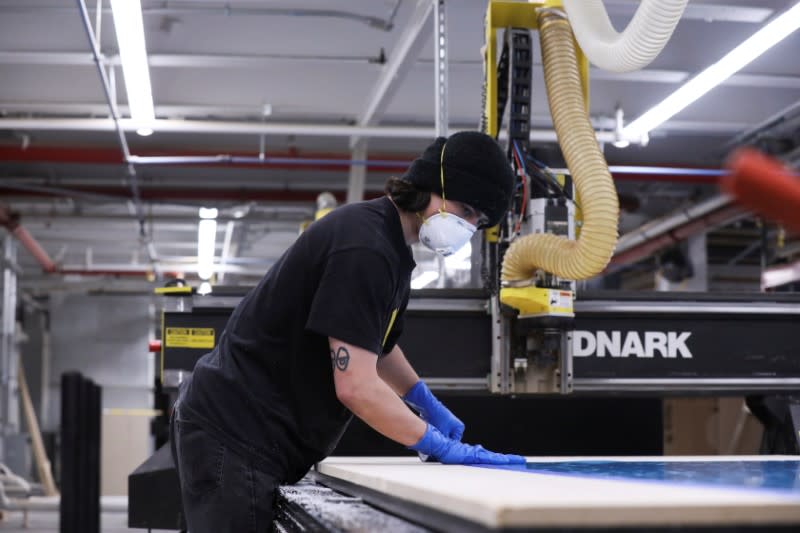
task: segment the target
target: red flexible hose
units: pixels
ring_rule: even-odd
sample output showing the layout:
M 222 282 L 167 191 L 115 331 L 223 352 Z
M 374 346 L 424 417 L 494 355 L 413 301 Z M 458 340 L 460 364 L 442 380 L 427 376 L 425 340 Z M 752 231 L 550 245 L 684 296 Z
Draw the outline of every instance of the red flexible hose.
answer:
M 734 197 L 736 201 L 755 212 L 779 223 L 793 231 L 800 232 L 800 179 L 779 161 L 751 148 L 742 148 L 734 153 L 726 163 L 731 173 L 721 178 L 720 185 L 723 190 Z

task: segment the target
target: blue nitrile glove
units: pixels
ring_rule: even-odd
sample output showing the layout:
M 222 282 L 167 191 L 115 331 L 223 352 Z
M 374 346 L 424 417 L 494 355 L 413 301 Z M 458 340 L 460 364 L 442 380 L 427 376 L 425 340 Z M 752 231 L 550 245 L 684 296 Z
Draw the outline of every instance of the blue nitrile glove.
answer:
M 444 434 L 446 437 L 458 440 L 462 438 L 465 426 L 463 422 L 459 419 L 445 406 L 435 397 L 424 381 L 420 380 L 403 396 L 403 400 L 419 411 L 422 419 L 431 424 Z
M 491 452 L 478 445 L 470 445 L 447 437 L 429 423 L 426 432 L 418 442 L 408 448 L 431 457 L 445 464 L 487 464 L 500 465 L 525 464 L 525 458 L 521 456 Z

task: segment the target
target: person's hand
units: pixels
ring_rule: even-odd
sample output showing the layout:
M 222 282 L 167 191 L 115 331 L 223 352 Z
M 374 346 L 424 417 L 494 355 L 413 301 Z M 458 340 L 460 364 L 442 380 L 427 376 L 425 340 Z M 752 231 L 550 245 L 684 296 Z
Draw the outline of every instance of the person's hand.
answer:
M 461 440 L 465 427 L 463 422 L 459 419 L 445 406 L 435 397 L 424 381 L 420 380 L 403 396 L 403 400 L 420 412 L 422 419 L 431 424 L 449 438 L 457 440 Z
M 420 440 L 409 448 L 434 459 L 444 464 L 476 464 L 509 465 L 517 464 L 524 465 L 526 461 L 524 457 L 517 455 L 497 453 L 489 451 L 478 445 L 470 445 L 447 437 L 429 423 L 426 432 Z

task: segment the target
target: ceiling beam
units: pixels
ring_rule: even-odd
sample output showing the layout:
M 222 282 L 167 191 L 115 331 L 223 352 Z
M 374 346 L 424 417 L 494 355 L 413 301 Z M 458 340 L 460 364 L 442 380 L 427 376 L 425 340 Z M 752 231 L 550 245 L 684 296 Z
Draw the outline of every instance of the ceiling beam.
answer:
M 405 81 L 407 74 L 418 60 L 420 52 L 427 41 L 424 29 L 433 9 L 433 0 L 416 0 L 410 19 L 400 36 L 390 55 L 390 59 L 383 67 L 377 81 L 373 86 L 361 113 L 357 116 L 357 126 L 362 127 L 377 125 L 400 85 Z M 348 182 L 347 203 L 363 200 L 366 177 L 366 168 L 361 165 L 352 164 L 350 168 Z M 351 159 L 354 161 L 367 159 L 367 136 L 355 135 L 350 138 Z
M 243 68 L 249 69 L 269 66 L 277 62 L 304 62 L 372 64 L 380 64 L 381 58 L 364 56 L 286 55 L 216 54 L 155 54 L 148 55 L 148 67 L 153 68 Z M 45 65 L 76 66 L 90 66 L 94 64 L 91 54 L 78 52 L 40 51 L 0 51 L 0 64 Z M 106 66 L 121 66 L 120 55 L 101 55 L 101 62 Z
M 109 217 L 93 215 L 88 215 L 68 219 L 60 216 L 52 217 L 37 217 L 23 216 L 22 220 L 31 231 L 36 230 L 37 234 L 64 237 L 69 239 L 75 230 L 82 231 L 81 236 L 94 231 L 101 235 L 106 235 L 111 232 L 125 229 L 132 219 L 121 219 L 117 217 Z M 199 219 L 195 217 L 193 221 L 185 218 L 179 219 L 184 221 L 164 221 L 158 218 L 154 220 L 148 218 L 148 222 L 163 236 L 168 232 L 180 232 L 197 233 Z M 272 232 L 296 234 L 301 221 L 270 220 L 264 222 Z M 222 224 L 218 224 L 217 233 L 221 234 L 225 229 Z
M 263 120 L 263 106 L 229 105 L 155 105 L 155 113 L 157 117 L 173 117 L 177 118 L 186 117 L 246 117 Z M 0 103 L 0 111 L 12 112 L 71 115 L 108 116 L 109 112 L 108 105 L 103 103 L 45 102 L 20 101 L 5 101 Z M 125 116 L 130 116 L 128 106 L 120 103 L 117 107 L 120 113 Z
M 148 56 L 148 63 L 151 68 L 235 68 L 252 69 L 263 68 L 267 63 L 274 62 L 275 58 L 269 56 L 193 54 L 153 54 Z M 90 54 L 84 53 L 49 51 L 35 52 L 13 51 L 0 51 L 0 64 L 82 66 L 90 67 L 94 64 Z M 665 69 L 647 69 L 626 73 L 615 73 L 592 67 L 590 71 L 590 80 L 595 81 L 613 81 L 651 83 L 680 84 L 689 79 L 694 73 L 689 71 Z M 800 76 L 737 73 L 726 80 L 722 85 L 733 86 L 793 89 L 800 88 Z M 419 49 L 412 55 L 407 55 L 403 64 L 389 69 L 398 56 L 394 55 L 383 67 L 380 80 L 372 89 L 377 97 L 377 90 L 380 82 L 391 87 L 391 83 L 395 81 L 388 72 L 400 72 L 396 83 L 399 85 L 405 75 L 404 71 L 398 71 L 398 67 L 405 69 L 416 65 L 426 68 L 434 68 L 434 62 L 429 59 L 419 58 Z M 482 68 L 482 62 L 478 60 L 451 60 L 447 63 L 449 68 Z M 119 66 L 119 57 L 106 57 L 102 60 L 107 65 Z M 341 63 L 350 60 L 332 56 L 323 61 Z M 303 56 L 282 58 L 281 61 L 303 61 Z M 534 75 L 541 75 L 542 64 L 535 64 Z M 420 46 L 424 46 L 426 40 L 422 37 Z M 256 112 L 261 113 L 260 107 Z
M 144 273 L 152 270 L 152 265 L 142 263 L 138 264 L 128 263 L 95 263 L 88 268 L 82 264 L 66 264 L 59 267 L 59 272 L 70 274 L 115 274 L 128 274 Z M 264 261 L 260 268 L 247 267 L 231 264 L 222 264 L 214 263 L 214 272 L 225 272 L 231 274 L 263 276 L 265 269 L 270 267 L 274 261 Z M 159 262 L 159 269 L 166 272 L 197 273 L 197 264 L 187 263 L 175 263 Z
M 171 120 L 180 120 L 184 117 L 219 117 L 243 119 L 250 118 L 255 119 L 260 117 L 258 109 L 254 107 L 240 106 L 191 105 L 156 105 L 156 113 L 157 117 L 167 117 Z M 47 114 L 108 116 L 108 108 L 106 104 L 88 103 L 0 102 L 0 111 Z M 665 131 L 734 134 L 749 128 L 750 124 L 741 122 L 670 120 L 660 127 Z M 593 124 L 596 129 L 613 129 L 615 119 L 611 117 L 596 116 L 591 118 Z M 549 115 L 531 115 L 532 125 L 543 125 L 550 124 L 552 120 Z M 128 115 L 127 106 L 123 105 L 117 107 L 123 115 Z M 457 129 L 466 129 L 470 127 L 465 124 L 453 126 Z M 793 81 L 800 90 L 800 76 Z M 432 134 L 436 131 L 430 128 Z M 505 134 L 501 131 L 501 138 Z
M 416 62 L 423 47 L 426 43 L 430 33 L 424 31 L 433 9 L 433 0 L 417 0 L 408 23 L 391 52 L 389 60 L 383 67 L 377 81 L 373 87 L 357 120 L 359 126 L 367 126 L 377 124 L 397 90 L 404 80 L 406 75 Z M 356 144 L 357 139 L 351 141 L 351 147 Z
M 417 139 L 433 139 L 436 130 L 432 127 L 402 126 L 354 126 L 333 124 L 285 123 L 261 123 L 238 121 L 178 120 L 157 119 L 146 123 L 133 121 L 129 119 L 120 119 L 120 126 L 127 131 L 133 131 L 146 126 L 159 133 L 204 133 L 239 135 L 305 135 L 312 136 L 396 138 Z M 65 131 L 115 131 L 114 120 L 102 118 L 88 119 L 34 118 L 1 118 L 0 129 L 18 130 Z M 546 129 L 531 129 L 530 140 L 534 142 L 557 142 L 555 130 Z M 613 142 L 615 137 L 613 132 L 595 132 L 599 142 Z
M 122 225 L 135 220 L 135 216 L 117 213 L 86 212 L 82 211 L 59 212 L 51 207 L 22 207 L 15 202 L 14 211 L 21 213 L 22 219 L 30 224 L 48 224 L 52 222 L 79 221 L 91 225 L 99 222 L 112 225 L 117 224 Z M 269 223 L 271 227 L 279 227 L 283 224 L 296 230 L 298 223 L 313 217 L 313 211 L 305 208 L 301 211 L 291 212 L 291 216 L 276 216 L 276 214 L 248 214 L 246 219 L 251 222 L 262 222 Z M 195 230 L 198 219 L 197 213 L 191 214 L 178 214 L 152 213 L 148 212 L 147 221 L 158 224 L 161 229 L 163 224 L 167 224 L 184 222 L 195 223 Z M 216 220 L 220 222 L 241 222 L 242 217 L 219 215 Z

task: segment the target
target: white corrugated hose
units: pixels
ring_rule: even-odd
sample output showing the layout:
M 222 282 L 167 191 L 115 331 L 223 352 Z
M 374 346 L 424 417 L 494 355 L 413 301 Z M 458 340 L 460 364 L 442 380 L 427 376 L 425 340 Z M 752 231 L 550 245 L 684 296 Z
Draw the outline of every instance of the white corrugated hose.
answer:
M 575 37 L 583 51 L 591 63 L 605 70 L 616 72 L 631 72 L 645 67 L 658 55 L 671 36 L 689 0 L 643 0 L 626 29 L 622 33 L 615 31 L 602 0 L 563 0 L 563 6 L 566 11 Z

